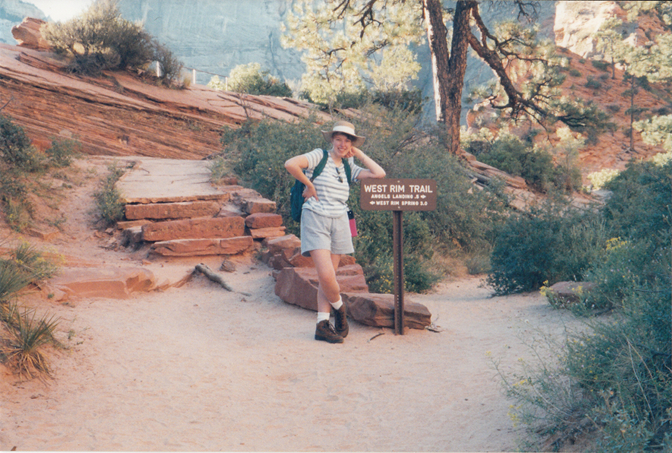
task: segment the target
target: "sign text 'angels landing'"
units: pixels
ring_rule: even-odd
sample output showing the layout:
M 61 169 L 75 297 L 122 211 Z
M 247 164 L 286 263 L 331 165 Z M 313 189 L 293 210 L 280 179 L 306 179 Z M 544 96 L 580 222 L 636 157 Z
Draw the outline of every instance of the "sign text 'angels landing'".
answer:
M 360 205 L 363 210 L 417 211 L 428 211 L 435 210 L 437 197 L 436 186 L 436 181 L 427 179 L 381 179 L 377 180 L 362 181 L 360 196 Z

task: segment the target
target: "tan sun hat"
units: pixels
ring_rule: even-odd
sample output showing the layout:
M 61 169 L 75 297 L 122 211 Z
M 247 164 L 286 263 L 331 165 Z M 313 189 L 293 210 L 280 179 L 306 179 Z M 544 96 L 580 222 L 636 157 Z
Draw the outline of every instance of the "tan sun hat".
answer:
M 351 123 L 344 121 L 337 121 L 334 125 L 332 131 L 322 131 L 324 138 L 330 143 L 334 133 L 338 132 L 346 134 L 353 137 L 352 143 L 354 147 L 359 147 L 365 142 L 365 137 L 356 135 L 354 127 Z

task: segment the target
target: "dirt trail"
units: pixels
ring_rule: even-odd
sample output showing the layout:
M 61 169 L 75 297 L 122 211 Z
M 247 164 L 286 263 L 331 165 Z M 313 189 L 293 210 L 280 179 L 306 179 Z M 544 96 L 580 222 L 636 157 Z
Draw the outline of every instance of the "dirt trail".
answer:
M 246 261 L 231 280 L 235 288 L 253 294 L 248 296 L 228 292 L 200 276 L 185 287 L 123 300 L 96 299 L 77 302 L 71 306 L 53 306 L 53 311 L 62 318 L 61 337 L 70 348 L 52 359 L 56 379 L 47 387 L 35 381 L 2 386 L 0 449 L 48 450 L 402 451 L 509 451 L 515 449 L 518 435 L 507 415 L 511 403 L 502 393 L 500 382 L 487 356 L 489 351 L 506 369 L 530 353 L 517 336 L 536 327 L 560 336 L 566 315 L 553 309 L 537 294 L 493 299 L 476 277 L 444 284 L 435 293 L 414 298 L 427 305 L 443 332 L 412 331 L 401 337 L 392 332 L 354 324 L 344 345 L 332 345 L 312 340 L 315 314 L 286 304 L 275 297 L 270 272 L 264 265 Z
M 127 300 L 103 299 L 80 299 L 61 304 L 37 295 L 21 299 L 24 303 L 62 318 L 57 333 L 67 349 L 50 354 L 55 379 L 46 386 L 38 381 L 18 382 L 0 366 L 0 450 L 16 450 L 279 451 L 510 451 L 516 448 L 519 435 L 507 414 L 510 405 L 488 355 L 500 361 L 501 369 L 509 372 L 520 357 L 532 356 L 520 340 L 537 328 L 560 337 L 572 316 L 554 309 L 538 294 L 494 298 L 477 277 L 443 283 L 431 294 L 411 297 L 428 307 L 441 333 L 412 330 L 400 337 L 390 331 L 352 323 L 350 334 L 342 346 L 314 341 L 315 314 L 283 302 L 275 295 L 271 269 L 250 257 L 236 259 L 237 272 L 224 275 L 234 289 L 251 295 L 228 292 L 200 275 L 182 287 L 160 292 L 138 294 Z M 60 209 L 68 215 L 60 236 L 48 245 L 63 254 L 97 261 L 107 266 L 145 266 L 142 253 L 106 250 L 108 238 L 94 232 L 90 224 L 95 184 L 106 172 L 109 159 L 78 161 L 78 172 Z M 178 273 L 202 261 L 217 270 L 222 258 L 153 262 L 152 270 Z

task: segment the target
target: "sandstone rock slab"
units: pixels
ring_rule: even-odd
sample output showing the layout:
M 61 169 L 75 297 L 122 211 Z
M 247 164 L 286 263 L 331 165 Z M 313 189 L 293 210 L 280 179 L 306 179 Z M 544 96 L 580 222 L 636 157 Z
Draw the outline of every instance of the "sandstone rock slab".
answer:
M 21 24 L 12 27 L 11 31 L 12 35 L 17 41 L 19 46 L 26 47 L 38 50 L 50 50 L 51 47 L 48 42 L 44 39 L 41 33 L 40 28 L 48 22 L 35 18 L 27 17 L 23 19 Z
M 56 277 L 50 280 L 49 284 L 55 288 L 63 291 L 70 296 L 81 297 L 102 297 L 116 299 L 125 299 L 135 292 L 152 291 L 156 286 L 156 279 L 153 273 L 148 269 L 133 267 L 127 268 L 66 268 Z
M 263 213 L 276 213 L 276 203 L 272 201 L 262 198 L 256 199 L 246 200 L 245 205 L 245 209 L 248 214 Z
M 143 225 L 143 240 L 150 242 L 154 242 L 183 239 L 224 238 L 243 236 L 245 231 L 244 220 L 242 217 L 217 217 L 219 218 L 174 220 L 159 222 Z
M 131 220 L 147 219 L 152 220 L 162 220 L 185 219 L 201 217 L 215 217 L 219 212 L 221 207 L 221 203 L 214 201 L 193 201 L 189 202 L 160 203 L 138 204 L 130 204 L 125 206 L 125 215 L 126 219 Z
M 282 226 L 280 227 L 262 228 L 254 229 L 250 229 L 250 235 L 255 239 L 264 239 L 270 237 L 280 237 L 285 235 L 286 227 Z
M 291 234 L 283 236 L 267 239 L 262 242 L 262 245 L 266 246 L 271 254 L 274 255 L 280 253 L 284 249 L 294 249 L 301 246 L 301 241 L 296 235 Z
M 251 229 L 269 228 L 280 227 L 283 225 L 283 220 L 281 215 L 272 213 L 264 213 L 260 212 L 249 215 L 245 220 L 245 225 Z
M 298 268 L 288 267 L 281 270 L 277 278 L 275 289 L 275 294 L 284 301 L 290 304 L 297 305 L 308 310 L 317 311 L 317 294 L 319 282 L 317 275 L 317 271 L 313 268 Z M 368 286 L 366 283 L 361 266 L 357 265 L 352 265 L 339 268 L 337 274 L 337 280 L 341 288 L 341 292 L 355 293 L 360 292 L 368 292 Z
M 168 257 L 181 257 L 196 256 L 219 255 L 234 255 L 246 252 L 254 247 L 254 239 L 250 236 L 239 236 L 241 237 L 225 238 L 185 239 L 155 242 L 150 249 L 150 253 Z
M 348 293 L 342 294 L 342 298 L 348 309 L 349 316 L 356 321 L 369 326 L 394 328 L 394 294 Z M 431 314 L 425 306 L 405 298 L 404 303 L 404 315 L 405 327 L 416 329 L 423 329 L 431 324 Z

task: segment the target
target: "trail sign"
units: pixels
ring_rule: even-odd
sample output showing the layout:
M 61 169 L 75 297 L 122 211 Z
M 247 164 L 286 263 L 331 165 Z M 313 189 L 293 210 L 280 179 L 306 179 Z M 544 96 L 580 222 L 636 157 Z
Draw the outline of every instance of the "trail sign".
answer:
M 362 181 L 360 193 L 360 205 L 363 210 L 419 211 L 431 211 L 436 209 L 437 194 L 435 181 L 427 179 L 380 179 Z
M 404 286 L 403 257 L 403 211 L 430 211 L 436 209 L 437 199 L 436 180 L 422 179 L 376 179 L 362 181 L 360 193 L 360 205 L 363 210 L 384 210 L 393 211 L 393 230 L 394 282 L 395 299 L 394 308 L 394 318 L 395 334 L 404 335 Z

